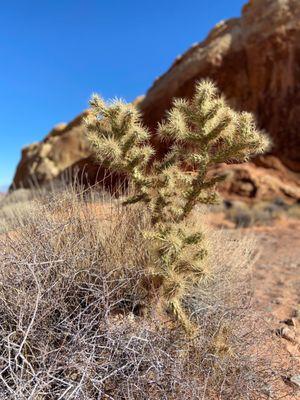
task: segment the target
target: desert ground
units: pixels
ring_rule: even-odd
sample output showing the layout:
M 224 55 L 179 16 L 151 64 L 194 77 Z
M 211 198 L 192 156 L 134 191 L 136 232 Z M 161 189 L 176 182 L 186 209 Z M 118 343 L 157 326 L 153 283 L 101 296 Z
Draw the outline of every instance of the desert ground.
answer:
M 255 304 L 258 310 L 262 311 L 265 317 L 280 339 L 282 352 L 282 360 L 288 365 L 293 365 L 296 371 L 300 372 L 300 261 L 300 223 L 297 221 L 285 221 L 272 228 L 262 228 L 254 230 L 258 240 L 261 254 L 255 266 L 254 275 L 254 286 L 255 290 L 254 297 Z M 286 384 L 290 384 L 287 379 Z

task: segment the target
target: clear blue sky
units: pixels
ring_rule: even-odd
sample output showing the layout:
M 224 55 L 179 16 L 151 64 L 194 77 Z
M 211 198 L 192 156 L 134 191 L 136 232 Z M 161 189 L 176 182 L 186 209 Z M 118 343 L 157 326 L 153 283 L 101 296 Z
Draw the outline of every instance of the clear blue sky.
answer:
M 70 120 L 87 107 L 88 98 L 92 92 L 100 92 L 105 98 L 122 97 L 129 101 L 146 92 L 156 77 L 166 71 L 177 55 L 183 53 L 193 43 L 203 40 L 211 28 L 220 20 L 240 15 L 241 7 L 247 0 L 61 0 L 11 0 L 1 2 L 0 29 L 0 187 L 10 183 L 23 146 L 39 140 L 46 135 L 54 124 Z

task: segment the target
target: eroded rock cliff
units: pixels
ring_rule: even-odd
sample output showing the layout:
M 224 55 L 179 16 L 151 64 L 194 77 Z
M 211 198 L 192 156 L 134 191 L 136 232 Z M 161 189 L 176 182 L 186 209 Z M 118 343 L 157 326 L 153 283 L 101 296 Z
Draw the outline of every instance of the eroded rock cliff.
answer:
M 195 45 L 176 60 L 169 70 L 154 83 L 141 103 L 146 123 L 152 126 L 164 116 L 165 110 L 169 108 L 173 97 L 191 97 L 195 81 L 205 77 L 209 77 L 216 81 L 220 89 L 237 109 L 251 111 L 256 114 L 259 125 L 269 133 L 274 143 L 273 152 L 291 169 L 300 171 L 300 0 L 251 0 L 243 9 L 241 18 L 220 22 L 211 32 L 205 41 Z

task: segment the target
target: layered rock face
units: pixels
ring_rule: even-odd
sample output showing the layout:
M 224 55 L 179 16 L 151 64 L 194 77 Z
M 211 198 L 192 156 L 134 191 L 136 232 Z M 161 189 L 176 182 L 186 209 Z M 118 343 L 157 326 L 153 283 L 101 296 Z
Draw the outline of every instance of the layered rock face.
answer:
M 56 178 L 69 168 L 75 163 L 89 156 L 90 152 L 88 144 L 85 135 L 85 129 L 83 125 L 83 120 L 85 112 L 68 124 L 60 124 L 53 128 L 51 132 L 40 142 L 32 144 L 22 150 L 22 155 L 21 160 L 17 168 L 13 182 L 12 188 L 18 188 L 22 187 L 27 188 L 33 185 L 42 185 Z
M 270 198 L 276 196 L 282 196 L 295 200 L 299 199 L 300 181 L 300 0 L 251 0 L 243 9 L 241 18 L 233 19 L 219 23 L 202 43 L 196 44 L 183 55 L 179 57 L 167 72 L 155 82 L 146 95 L 137 102 L 144 116 L 145 123 L 154 129 L 158 121 L 162 119 L 166 111 L 171 105 L 173 97 L 192 97 L 195 81 L 204 78 L 212 78 L 236 109 L 252 111 L 256 114 L 259 126 L 265 129 L 271 136 L 274 144 L 272 152 L 280 161 L 273 157 L 243 166 L 221 166 L 232 170 L 232 180 L 222 188 L 226 193 L 249 198 Z M 83 114 L 67 125 L 55 128 L 43 141 L 24 149 L 13 183 L 15 187 L 28 186 L 32 181 L 41 184 L 50 181 L 70 169 L 75 170 L 92 184 L 107 173 L 93 163 L 84 135 Z M 164 152 L 160 143 L 158 150 Z
M 236 109 L 251 111 L 256 114 L 259 125 L 265 129 L 272 137 L 274 144 L 273 152 L 290 168 L 300 171 L 300 0 L 252 0 L 244 7 L 241 18 L 220 22 L 211 32 L 205 41 L 195 45 L 182 56 L 178 58 L 169 70 L 155 82 L 148 92 L 141 104 L 146 123 L 152 126 L 164 116 L 165 110 L 169 108 L 173 97 L 191 97 L 196 80 L 207 77 L 212 78 Z
M 274 156 L 258 157 L 255 163 L 248 163 L 232 165 L 219 165 L 214 172 L 221 172 L 228 171 L 229 175 L 225 182 L 220 185 L 219 190 L 225 198 L 229 198 L 234 199 L 241 198 L 245 201 L 250 202 L 260 200 L 273 200 L 279 198 L 284 198 L 287 203 L 293 203 L 300 199 L 300 192 L 299 175 L 294 173 L 289 170 Z

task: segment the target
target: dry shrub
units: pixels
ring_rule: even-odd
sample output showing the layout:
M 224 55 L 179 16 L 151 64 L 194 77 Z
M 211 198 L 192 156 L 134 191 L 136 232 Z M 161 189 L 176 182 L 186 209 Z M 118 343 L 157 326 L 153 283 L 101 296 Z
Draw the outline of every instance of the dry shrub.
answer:
M 142 208 L 123 209 L 116 201 L 104 202 L 91 193 L 68 190 L 41 196 L 34 201 L 34 207 L 23 216 L 19 211 L 15 216 L 13 228 L 0 235 L 0 398 L 25 400 L 58 399 L 259 399 L 267 398 L 267 389 L 274 377 L 271 360 L 265 358 L 259 342 L 263 338 L 258 327 L 259 318 L 251 311 L 249 275 L 255 256 L 254 246 L 248 236 L 238 237 L 227 232 L 206 231 L 208 245 L 213 249 L 210 253 L 208 278 L 186 295 L 184 305 L 199 328 L 197 336 L 187 337 L 180 325 L 174 322 L 171 315 L 153 313 L 147 308 L 149 301 L 145 288 L 150 260 L 143 232 L 149 223 L 149 218 Z
M 300 219 L 300 200 L 298 203 L 290 207 L 287 212 L 288 217 L 294 219 Z
M 36 196 L 35 191 L 32 191 L 24 189 L 19 189 L 11 193 L 1 196 L 0 201 L 0 233 L 10 229 L 13 227 L 18 225 L 24 219 L 26 214 L 31 212 L 34 206 L 33 201 Z M 20 218 L 17 217 L 20 215 Z
M 224 210 L 226 218 L 234 223 L 236 228 L 247 228 L 253 226 L 268 226 L 273 225 L 275 221 L 281 218 L 284 218 L 289 215 L 290 210 L 296 206 L 290 206 L 286 204 L 282 201 L 280 202 L 281 199 L 275 199 L 275 201 L 263 202 L 258 202 L 251 205 L 241 201 L 226 201 L 225 204 Z

